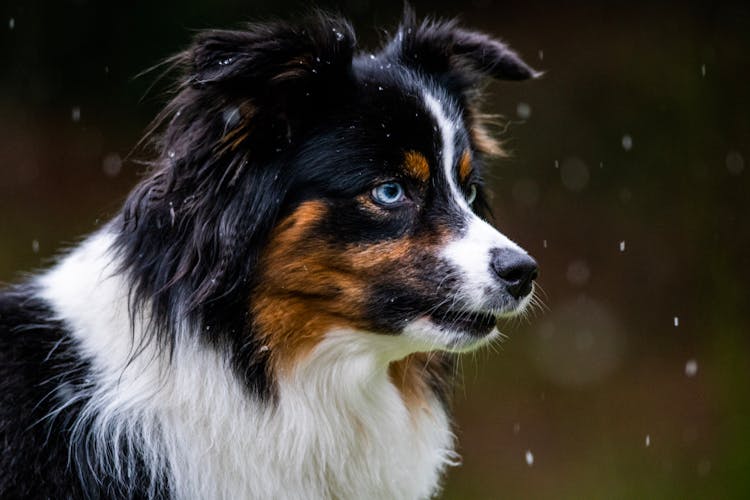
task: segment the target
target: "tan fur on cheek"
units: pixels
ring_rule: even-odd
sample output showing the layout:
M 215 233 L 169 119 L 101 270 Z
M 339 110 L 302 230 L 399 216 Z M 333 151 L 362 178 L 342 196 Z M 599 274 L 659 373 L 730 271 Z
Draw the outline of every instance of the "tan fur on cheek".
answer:
M 251 307 L 258 335 L 264 349 L 268 349 L 273 368 L 282 372 L 289 370 L 299 358 L 310 352 L 324 337 L 333 328 L 365 328 L 360 319 L 364 293 L 361 283 L 338 254 L 331 249 L 315 235 L 315 225 L 326 215 L 327 209 L 321 201 L 305 202 L 291 215 L 281 222 L 271 236 L 265 253 L 261 258 L 260 268 L 262 272 L 257 289 L 251 298 Z

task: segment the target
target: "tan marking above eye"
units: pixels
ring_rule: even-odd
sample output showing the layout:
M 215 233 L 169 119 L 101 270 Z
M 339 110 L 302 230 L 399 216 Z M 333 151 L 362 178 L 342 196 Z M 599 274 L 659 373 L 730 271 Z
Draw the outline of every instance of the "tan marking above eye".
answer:
M 426 183 L 430 177 L 430 173 L 429 164 L 424 155 L 416 151 L 409 151 L 405 153 L 404 166 L 408 174 L 418 180 Z
M 464 151 L 459 162 L 459 178 L 462 183 L 466 182 L 472 170 L 472 161 L 471 155 L 468 149 Z

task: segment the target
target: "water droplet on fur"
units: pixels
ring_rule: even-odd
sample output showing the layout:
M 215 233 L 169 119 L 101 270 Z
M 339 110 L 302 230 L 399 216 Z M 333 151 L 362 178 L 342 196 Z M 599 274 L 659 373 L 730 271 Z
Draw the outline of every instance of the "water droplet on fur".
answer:
M 622 146 L 625 151 L 629 151 L 632 149 L 633 145 L 633 140 L 631 136 L 627 134 L 623 136 L 621 141 L 622 145 Z
M 384 89 L 382 86 L 378 86 L 378 90 L 381 91 L 385 90 Z
M 221 66 L 227 66 L 232 64 L 234 60 L 232 57 L 228 57 L 218 61 L 218 64 Z
M 169 150 L 167 153 L 167 154 L 170 159 L 174 159 L 176 155 L 176 154 L 174 150 Z
M 344 34 L 335 29 L 332 29 L 333 32 L 337 41 L 342 41 L 344 38 Z
M 695 359 L 691 359 L 686 362 L 685 367 L 685 375 L 688 377 L 694 377 L 697 373 L 698 369 L 698 365 L 696 360 Z
M 527 450 L 525 454 L 525 460 L 528 466 L 532 466 L 534 463 L 534 457 L 533 453 L 529 450 Z
M 320 57 L 316 56 L 315 58 L 316 62 L 321 62 L 321 61 Z
M 375 60 L 376 58 L 377 57 L 373 54 L 370 54 L 369 57 L 371 60 Z
M 270 348 L 266 345 L 264 345 L 259 348 L 259 352 L 265 352 L 269 350 Z
M 81 111 L 80 107 L 77 106 L 72 108 L 71 113 L 71 118 L 73 122 L 79 122 L 81 118 Z

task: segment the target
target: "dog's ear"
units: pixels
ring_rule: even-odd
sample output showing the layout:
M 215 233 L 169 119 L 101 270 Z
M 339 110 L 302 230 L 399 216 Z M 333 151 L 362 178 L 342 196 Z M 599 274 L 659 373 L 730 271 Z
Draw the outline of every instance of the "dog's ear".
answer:
M 407 8 L 402 22 L 395 36 L 384 49 L 387 55 L 396 59 L 403 64 L 435 77 L 444 82 L 451 90 L 464 91 L 476 85 L 481 79 L 489 77 L 504 80 L 524 80 L 541 75 L 527 64 L 504 43 L 480 32 L 468 31 L 461 28 L 455 20 L 440 21 L 428 19 L 420 23 L 416 20 L 414 12 Z
M 252 98 L 275 96 L 280 86 L 310 85 L 334 75 L 339 75 L 350 70 L 356 40 L 351 26 L 344 20 L 319 14 L 305 23 L 294 25 L 279 22 L 249 25 L 247 30 L 237 31 L 218 30 L 206 31 L 198 34 L 191 48 L 182 55 L 188 69 L 188 84 L 196 88 L 215 87 L 227 92 L 240 91 Z

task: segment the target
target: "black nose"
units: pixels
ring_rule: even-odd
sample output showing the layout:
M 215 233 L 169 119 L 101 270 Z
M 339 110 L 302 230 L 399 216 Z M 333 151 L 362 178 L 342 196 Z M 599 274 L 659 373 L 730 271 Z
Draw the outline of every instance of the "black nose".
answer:
M 493 249 L 491 252 L 491 261 L 490 266 L 496 275 L 505 286 L 509 293 L 516 299 L 528 295 L 531 291 L 533 281 L 538 277 L 538 267 L 536 261 L 526 254 L 514 250 L 506 249 Z

